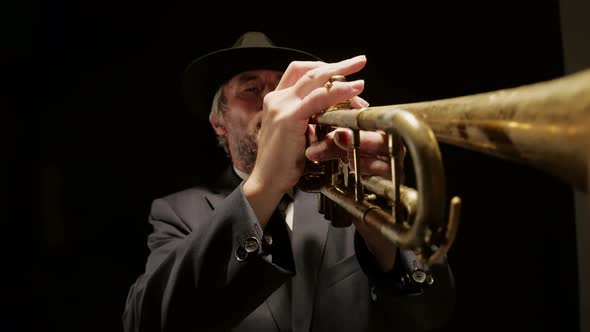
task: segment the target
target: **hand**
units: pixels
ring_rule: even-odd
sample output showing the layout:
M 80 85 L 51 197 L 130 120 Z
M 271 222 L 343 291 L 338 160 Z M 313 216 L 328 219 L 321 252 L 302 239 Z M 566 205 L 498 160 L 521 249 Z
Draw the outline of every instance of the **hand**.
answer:
M 390 155 L 388 144 L 388 138 L 386 134 L 379 132 L 360 131 L 360 142 L 359 146 L 360 164 L 360 174 L 380 175 L 387 178 L 391 178 Z M 317 161 L 323 161 L 335 159 L 347 159 L 352 150 L 352 130 L 344 128 L 339 128 L 327 134 L 323 140 L 313 143 L 306 151 L 306 155 L 310 160 Z M 351 216 L 340 216 L 350 218 L 364 240 L 369 250 L 375 257 L 379 264 L 381 269 L 385 272 L 392 270 L 394 265 L 397 254 L 397 247 L 388 239 L 381 235 L 380 231 Z M 351 167 L 355 167 L 351 161 Z
M 360 144 L 359 148 L 360 164 L 360 174 L 364 174 L 379 175 L 387 178 L 391 178 L 390 156 L 388 146 L 388 138 L 386 134 L 378 132 L 366 131 L 360 131 Z M 340 159 L 347 160 L 351 154 L 353 137 L 352 130 L 344 128 L 338 128 L 327 134 L 323 140 L 314 143 L 307 148 L 305 153 L 307 158 L 313 161 L 325 161 L 335 159 Z M 350 166 L 354 171 L 354 164 L 350 161 Z
M 310 62 L 293 62 L 286 70 L 276 89 L 265 96 L 263 104 L 262 123 L 258 138 L 258 150 L 256 162 L 252 173 L 244 185 L 243 190 L 256 214 L 261 225 L 265 227 L 267 221 L 283 195 L 294 186 L 302 175 L 305 163 L 306 133 L 309 127 L 309 118 L 336 103 L 349 99 L 359 101 L 358 95 L 364 90 L 364 81 L 334 82 L 330 89 L 323 86 L 333 75 L 349 75 L 360 71 L 366 64 L 366 56 L 358 56 L 336 63 Z

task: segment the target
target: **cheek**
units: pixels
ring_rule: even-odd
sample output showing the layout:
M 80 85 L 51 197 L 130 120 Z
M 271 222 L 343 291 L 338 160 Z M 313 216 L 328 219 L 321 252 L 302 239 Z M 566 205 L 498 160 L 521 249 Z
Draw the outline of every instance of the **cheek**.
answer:
M 263 108 L 262 107 L 263 101 L 263 96 L 251 96 L 246 98 L 240 98 L 233 101 L 233 105 L 229 105 L 234 109 L 239 110 L 241 112 L 247 113 L 256 112 Z
M 260 121 L 262 112 L 260 112 L 262 101 L 258 103 L 254 100 L 246 101 L 248 100 L 240 100 L 242 101 L 232 103 L 231 113 L 226 114 L 226 121 L 227 127 L 235 131 L 245 131 L 250 132 L 257 127 L 257 122 Z
M 258 130 L 258 125 L 261 121 L 262 117 L 262 112 L 250 112 L 246 113 L 242 113 L 241 116 L 235 123 L 241 130 L 248 133 L 252 133 Z
M 252 127 L 253 127 L 256 129 L 258 129 L 260 124 L 262 121 L 262 112 L 257 112 L 252 118 L 250 122 Z
M 234 117 L 228 122 L 226 126 L 228 129 L 228 137 L 232 137 L 240 139 L 247 133 L 251 131 L 252 126 L 253 127 L 249 117 L 243 116 L 238 117 Z

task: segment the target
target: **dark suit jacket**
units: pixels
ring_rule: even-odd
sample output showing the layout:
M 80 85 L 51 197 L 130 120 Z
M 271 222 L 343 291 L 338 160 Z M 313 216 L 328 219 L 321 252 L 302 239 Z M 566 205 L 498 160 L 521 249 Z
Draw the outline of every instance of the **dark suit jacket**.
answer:
M 443 323 L 453 309 L 455 293 L 451 270 L 446 263 L 433 269 L 435 284 L 425 289 L 407 289 L 396 287 L 399 275 L 404 273 L 403 264 L 398 263 L 394 273 L 379 274 L 372 258 L 354 227 L 335 228 L 317 212 L 316 194 L 297 192 L 294 203 L 294 228 L 290 242 L 285 224 L 275 213 L 266 228 L 273 238 L 271 249 L 259 254 L 253 253 L 243 262 L 235 257 L 248 238 L 255 237 L 262 240 L 263 233 L 242 191 L 240 179 L 230 167 L 213 188 L 195 187 L 154 201 L 149 219 L 154 228 L 147 241 L 150 251 L 145 271 L 130 288 L 123 318 L 125 331 L 380 331 L 419 331 L 436 327 Z M 411 261 L 414 257 L 411 252 L 401 251 L 397 261 Z

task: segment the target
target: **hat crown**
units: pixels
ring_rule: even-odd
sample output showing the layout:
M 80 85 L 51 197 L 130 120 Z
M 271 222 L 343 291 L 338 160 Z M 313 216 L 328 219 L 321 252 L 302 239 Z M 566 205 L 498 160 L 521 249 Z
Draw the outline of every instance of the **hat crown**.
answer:
M 276 46 L 264 33 L 256 31 L 248 31 L 241 35 L 231 47 L 215 50 L 192 61 L 185 69 L 183 79 L 183 92 L 185 99 L 191 110 L 195 112 L 200 117 L 209 114 L 211 107 L 211 102 L 218 88 L 225 82 L 238 73 L 250 70 L 259 70 L 263 69 L 270 70 L 284 71 L 292 61 L 320 61 L 318 57 L 304 51 L 291 48 Z
M 238 48 L 259 47 L 275 47 L 274 43 L 263 33 L 254 31 L 252 32 L 247 32 L 244 34 L 234 43 L 233 48 Z

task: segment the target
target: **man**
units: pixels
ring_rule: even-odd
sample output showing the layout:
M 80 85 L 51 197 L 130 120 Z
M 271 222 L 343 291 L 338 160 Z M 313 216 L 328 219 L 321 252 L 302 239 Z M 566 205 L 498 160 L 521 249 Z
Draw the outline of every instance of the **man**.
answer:
M 367 58 L 359 56 L 336 63 L 324 63 L 314 56 L 299 50 L 277 47 L 262 33 L 250 32 L 242 36 L 233 47 L 208 54 L 194 61 L 186 70 L 186 85 L 191 104 L 203 111 L 210 110 L 209 121 L 229 155 L 232 164 L 214 186 L 192 188 L 154 201 L 150 217 L 153 230 L 148 239 L 150 251 L 145 272 L 130 289 L 123 318 L 126 331 L 402 331 L 426 330 L 442 325 L 452 310 L 454 301 L 454 288 L 451 271 L 446 263 L 432 269 L 435 283 L 427 287 L 414 283 L 401 281 L 408 271 L 404 267 L 416 260 L 411 252 L 400 250 L 357 221 L 351 227 L 334 227 L 317 212 L 316 195 L 294 189 L 303 172 L 306 156 L 315 160 L 333 158 L 348 148 L 349 137 L 345 131 L 330 134 L 327 140 L 307 146 L 308 119 L 314 114 L 344 100 L 350 100 L 354 108 L 368 105 L 359 95 L 365 86 L 363 80 L 325 84 L 333 75 L 352 75 L 364 67 Z M 364 133 L 362 138 L 373 151 L 365 151 L 365 155 L 383 153 L 384 138 L 376 133 Z M 387 172 L 380 159 L 367 157 L 365 167 Z M 286 209 L 279 208 L 284 198 L 294 198 Z

